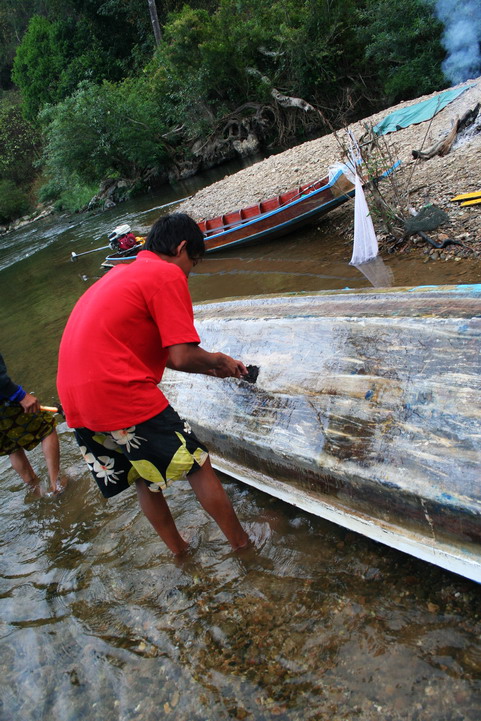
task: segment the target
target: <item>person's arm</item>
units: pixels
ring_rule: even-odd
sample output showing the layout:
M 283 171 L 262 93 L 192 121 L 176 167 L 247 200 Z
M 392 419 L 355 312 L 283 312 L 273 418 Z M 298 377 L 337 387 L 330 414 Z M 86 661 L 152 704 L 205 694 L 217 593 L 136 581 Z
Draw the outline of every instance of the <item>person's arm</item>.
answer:
M 196 373 L 210 375 L 222 378 L 233 377 L 240 378 L 248 373 L 247 369 L 242 362 L 220 352 L 211 353 L 206 351 L 196 344 L 191 343 L 173 345 L 168 347 L 169 357 L 168 356 L 167 366 L 172 369 L 190 373 Z
M 16 384 L 12 381 L 8 375 L 6 365 L 3 358 L 0 353 L 0 398 L 9 399 L 18 392 L 21 387 Z
M 8 375 L 5 363 L 3 358 L 0 353 L 0 398 L 6 399 L 12 402 L 19 403 L 26 413 L 35 413 L 40 411 L 40 404 L 36 397 L 31 394 L 26 392 L 21 386 L 14 383 Z

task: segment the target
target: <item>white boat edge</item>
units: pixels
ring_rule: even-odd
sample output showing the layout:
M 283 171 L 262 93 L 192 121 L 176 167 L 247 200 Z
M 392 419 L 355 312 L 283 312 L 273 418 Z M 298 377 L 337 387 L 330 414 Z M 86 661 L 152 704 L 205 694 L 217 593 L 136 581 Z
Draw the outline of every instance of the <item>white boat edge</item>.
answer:
M 250 469 L 247 473 L 244 469 L 228 460 L 222 459 L 211 452 L 210 456 L 213 467 L 218 471 L 241 482 L 302 510 L 373 540 L 479 583 L 481 583 L 481 562 L 468 551 L 454 545 L 439 541 L 433 537 L 432 543 L 428 544 L 425 536 L 396 525 L 373 519 L 366 515 L 343 508 L 341 504 L 327 503 L 306 492 L 266 477 Z

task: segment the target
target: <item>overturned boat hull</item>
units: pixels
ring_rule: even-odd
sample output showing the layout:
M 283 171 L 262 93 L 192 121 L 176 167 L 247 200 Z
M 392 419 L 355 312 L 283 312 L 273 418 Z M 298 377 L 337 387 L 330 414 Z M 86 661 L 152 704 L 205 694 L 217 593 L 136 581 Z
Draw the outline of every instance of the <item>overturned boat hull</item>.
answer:
M 214 465 L 223 472 L 314 514 L 481 583 L 481 285 L 338 292 L 258 297 L 200 304 L 196 308 L 196 324 L 205 348 L 228 353 L 260 368 L 256 384 L 167 371 L 161 386 L 172 404 L 209 446 Z

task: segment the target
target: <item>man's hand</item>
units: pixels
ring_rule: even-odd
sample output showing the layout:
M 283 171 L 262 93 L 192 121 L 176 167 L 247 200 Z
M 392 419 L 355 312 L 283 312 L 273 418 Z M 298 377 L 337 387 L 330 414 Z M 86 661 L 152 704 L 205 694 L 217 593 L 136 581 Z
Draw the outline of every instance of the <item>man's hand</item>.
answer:
M 248 373 L 247 369 L 243 363 L 221 352 L 213 353 L 209 353 L 196 344 L 179 344 L 168 347 L 169 355 L 167 366 L 172 369 L 185 372 L 198 373 L 214 376 L 221 378 L 233 377 L 240 378 Z
M 220 352 L 212 354 L 216 359 L 216 363 L 206 374 L 222 378 L 231 377 L 241 378 L 248 373 L 247 369 L 243 363 L 239 360 L 236 360 L 229 356 Z
M 26 393 L 25 397 L 19 402 L 26 414 L 27 413 L 36 413 L 40 412 L 40 405 L 38 399 L 30 393 Z

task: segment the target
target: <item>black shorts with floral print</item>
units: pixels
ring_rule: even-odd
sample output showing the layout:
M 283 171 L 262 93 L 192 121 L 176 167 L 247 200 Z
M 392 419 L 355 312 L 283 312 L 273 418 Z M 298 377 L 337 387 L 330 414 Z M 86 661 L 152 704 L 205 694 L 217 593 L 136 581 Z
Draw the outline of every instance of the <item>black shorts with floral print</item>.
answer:
M 156 492 L 200 469 L 208 457 L 208 450 L 197 438 L 186 421 L 182 420 L 172 407 L 168 406 L 165 410 L 148 420 L 128 428 L 106 432 L 80 428 L 75 429 L 75 434 L 83 456 L 104 497 L 108 498 L 117 495 L 139 479 L 143 479 L 151 491 Z

